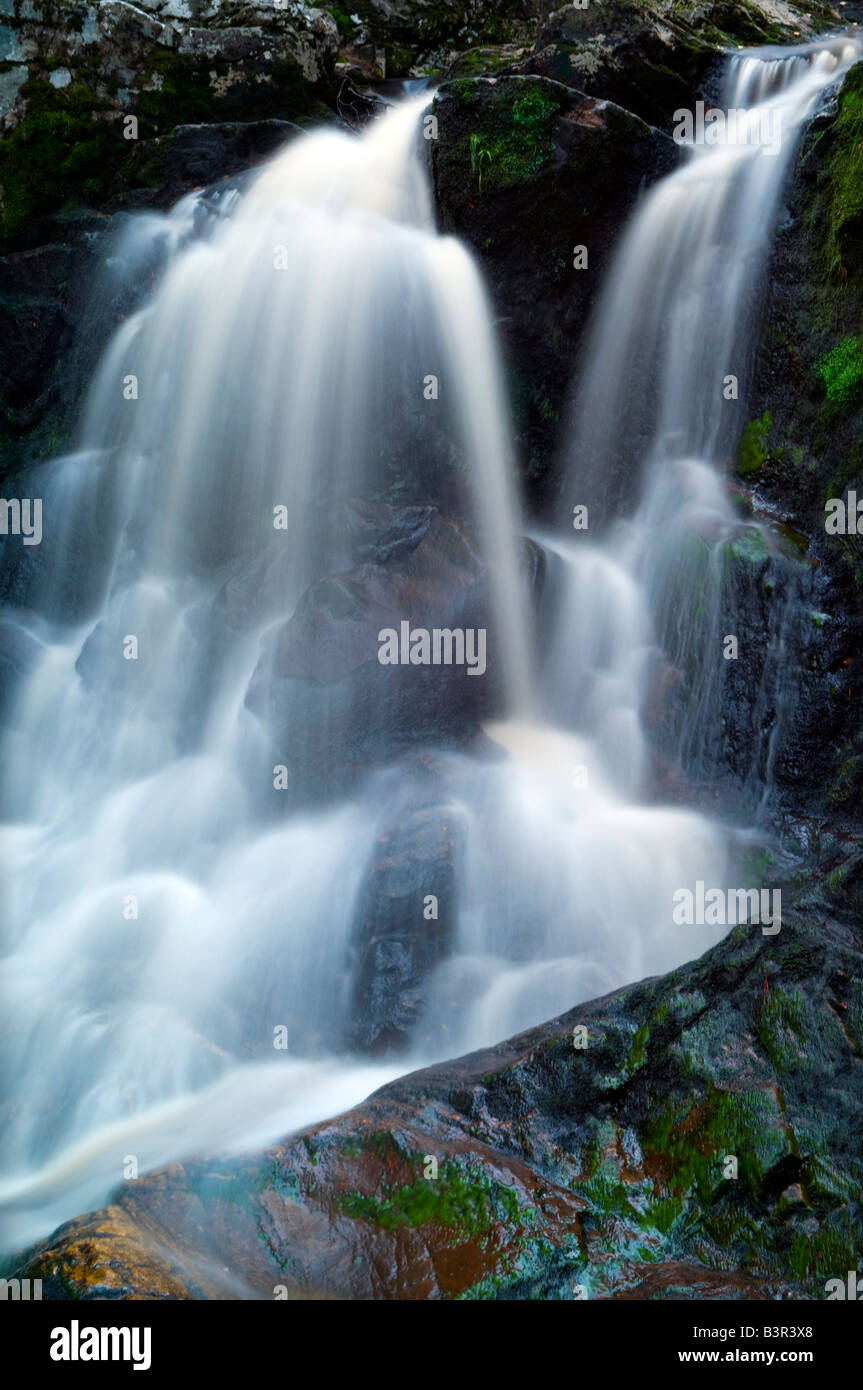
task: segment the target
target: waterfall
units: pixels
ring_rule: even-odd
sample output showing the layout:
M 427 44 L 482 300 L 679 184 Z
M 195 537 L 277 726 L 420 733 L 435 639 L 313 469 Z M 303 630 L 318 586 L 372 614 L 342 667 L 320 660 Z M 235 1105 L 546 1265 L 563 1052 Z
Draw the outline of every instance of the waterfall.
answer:
M 723 635 L 741 636 L 748 621 L 728 582 L 728 565 L 740 557 L 766 555 L 773 544 L 768 530 L 744 519 L 732 503 L 723 471 L 731 471 L 746 419 L 745 400 L 754 356 L 764 279 L 779 204 L 804 123 L 820 101 L 863 53 L 860 42 L 839 38 L 798 49 L 768 49 L 731 56 L 728 65 L 722 112 L 737 114 L 723 126 L 691 112 L 693 132 L 700 116 L 702 143 L 693 143 L 681 167 L 647 194 L 620 242 L 587 339 L 572 412 L 563 494 L 566 506 L 583 505 L 600 542 L 569 547 L 570 585 L 587 594 L 593 613 L 581 617 L 582 630 L 610 633 L 618 654 L 602 674 L 602 698 L 612 702 L 619 722 L 632 707 L 633 675 L 643 704 L 662 681 L 682 683 L 673 755 L 696 774 L 712 771 L 716 760 L 707 747 L 722 740 Z M 792 593 L 770 636 L 772 680 L 758 711 L 783 704 L 785 629 L 795 606 Z M 619 606 L 614 594 L 629 594 L 628 608 L 644 636 L 641 644 L 613 636 L 619 617 L 609 625 L 608 610 Z M 762 793 L 767 785 L 777 728 L 761 730 L 762 748 L 753 761 L 752 776 Z M 585 661 L 575 680 L 598 677 L 589 644 L 580 644 Z M 570 630 L 572 605 L 562 605 L 561 636 Z M 573 675 L 555 676 L 556 701 Z M 782 576 L 790 591 L 796 580 L 790 571 Z
M 728 833 L 658 794 L 644 708 L 686 639 L 672 564 L 694 535 L 710 542 L 735 524 L 715 470 L 733 433 L 714 389 L 728 371 L 745 372 L 750 345 L 737 326 L 754 294 L 789 148 L 773 159 L 749 150 L 700 150 L 646 200 L 623 244 L 587 355 L 566 494 L 608 525 L 598 542 L 541 537 L 549 561 L 536 638 L 531 630 L 514 463 L 494 330 L 479 273 L 464 246 L 436 234 L 419 133 L 425 100 L 403 104 L 358 137 L 326 130 L 300 137 L 242 186 L 185 200 L 167 220 L 150 217 L 128 235 L 123 256 L 155 288 L 118 328 L 89 391 L 77 452 L 33 471 L 46 518 L 42 545 L 15 552 L 3 575 L 19 674 L 5 713 L 1 758 L 9 816 L 0 830 L 0 852 L 15 868 L 7 890 L 3 1094 L 5 1246 L 21 1244 L 109 1195 L 127 1176 L 201 1149 L 258 1146 L 359 1101 L 375 1085 L 418 1064 L 496 1041 L 595 995 L 684 962 L 721 938 L 727 925 L 680 927 L 671 920 L 673 893 L 699 880 L 725 885 Z M 294 706 L 279 637 L 290 623 L 326 642 L 319 597 L 353 614 L 350 539 L 372 511 L 428 528 L 430 499 L 455 518 L 449 553 L 436 526 L 437 562 L 473 574 L 475 535 L 488 581 L 486 615 L 495 676 L 478 747 L 380 745 L 377 761 L 327 797 L 278 800 L 272 771 L 302 755 L 310 706 Z M 347 1027 L 358 989 L 357 923 L 382 846 L 417 824 L 452 838 L 453 930 L 447 950 L 430 971 L 410 1052 L 375 1063 L 351 1048 Z M 850 59 L 841 53 L 829 74 L 818 57 L 733 59 L 734 96 L 775 104 L 792 132 Z M 327 741 L 359 715 L 337 680 L 316 684 L 321 782 L 339 760 Z M 407 897 L 415 921 L 438 886 L 419 875 Z M 707 283 L 719 252 L 732 256 L 721 293 Z M 384 584 L 386 565 L 366 557 L 362 574 Z
M 26 670 L 12 694 L 3 739 L 4 798 L 14 817 L 2 827 L 3 856 L 17 867 L 9 891 L 5 986 L 11 1006 L 4 1046 L 7 1200 L 25 1211 L 9 1238 L 24 1239 L 116 1185 L 128 1154 L 145 1168 L 194 1146 L 258 1130 L 268 1138 L 357 1101 L 399 1068 L 349 1060 L 337 1065 L 351 1003 L 350 956 L 355 902 L 387 802 L 379 791 L 315 814 L 274 810 L 273 765 L 299 760 L 305 729 L 290 710 L 278 730 L 249 708 L 248 691 L 269 686 L 268 637 L 317 578 L 343 566 L 349 507 L 400 485 L 399 505 L 433 494 L 442 475 L 469 480 L 455 501 L 481 539 L 491 578 L 490 648 L 500 652 L 501 709 L 527 707 L 530 664 L 524 592 L 518 572 L 515 482 L 496 343 L 480 277 L 465 248 L 435 232 L 418 128 L 425 98 L 395 110 L 361 137 L 325 130 L 296 140 L 245 186 L 218 200 L 186 198 L 167 220 L 147 215 L 127 231 L 117 254 L 120 273 L 156 276 L 155 291 L 119 328 L 103 357 L 84 410 L 79 450 L 35 474 L 46 518 L 42 546 L 5 557 L 11 628 Z M 274 1066 L 273 1033 L 287 1029 L 288 1059 Z M 428 379 L 440 382 L 440 399 L 425 399 Z
M 807 51 L 731 57 L 723 106 L 742 113 L 734 138 L 706 121 L 702 144 L 694 144 L 681 168 L 656 186 L 638 209 L 621 241 L 587 342 L 573 417 L 570 456 L 577 471 L 566 483 L 605 525 L 620 511 L 630 516 L 650 488 L 690 460 L 714 466 L 727 462 L 740 429 L 740 407 L 724 397 L 723 382 L 731 374 L 744 384 L 750 367 L 765 262 L 771 243 L 776 210 L 803 124 L 824 92 L 859 56 L 860 44 L 842 39 Z M 670 486 L 681 487 L 680 469 Z

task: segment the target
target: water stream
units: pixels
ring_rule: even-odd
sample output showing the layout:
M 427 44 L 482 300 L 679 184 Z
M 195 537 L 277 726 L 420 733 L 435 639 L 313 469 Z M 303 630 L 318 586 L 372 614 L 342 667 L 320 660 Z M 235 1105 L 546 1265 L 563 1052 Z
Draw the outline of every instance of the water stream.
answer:
M 144 217 L 128 235 L 129 263 L 163 262 L 153 293 L 116 331 L 88 395 L 78 451 L 40 470 L 45 539 L 22 558 L 7 622 L 22 651 L 22 676 L 7 708 L 0 754 L 6 811 L 0 853 L 15 868 L 6 890 L 2 1109 L 4 1246 L 18 1246 L 108 1197 L 133 1154 L 140 1171 L 203 1149 L 257 1146 L 360 1101 L 376 1085 L 419 1064 L 497 1041 L 592 996 L 700 955 L 726 928 L 673 925 L 672 893 L 698 880 L 727 883 L 728 833 L 693 810 L 655 800 L 644 712 L 653 681 L 721 619 L 687 610 L 685 557 L 695 535 L 709 551 L 740 526 L 719 476 L 741 424 L 723 397 L 723 378 L 747 375 L 769 234 L 800 125 L 858 52 L 850 42 L 731 59 L 728 102 L 781 121 L 779 153 L 748 145 L 697 149 L 642 202 L 622 243 L 587 347 L 568 453 L 567 502 L 590 506 L 588 535 L 543 537 L 549 569 L 539 625 L 533 623 L 518 538 L 523 529 L 494 325 L 476 264 L 461 243 L 436 233 L 419 129 L 427 98 L 405 102 L 358 137 L 324 130 L 295 141 L 209 215 L 196 195 L 165 219 Z M 488 624 L 498 675 L 483 747 L 434 747 L 434 795 L 429 803 L 423 761 L 396 751 L 343 796 L 273 808 L 273 763 L 290 766 L 307 733 L 290 709 L 269 720 L 277 686 L 266 643 L 317 581 L 346 566 L 343 519 L 354 505 L 422 504 L 440 495 L 477 539 L 489 575 Z M 454 834 L 455 938 L 430 977 L 412 1051 L 376 1062 L 352 1053 L 344 1028 L 356 993 L 356 913 L 382 836 L 427 804 Z M 707 659 L 683 742 L 694 743 L 718 700 Z M 429 883 L 417 881 L 414 910 L 420 927 Z M 703 602 L 722 606 L 721 574 Z M 288 1049 L 273 1051 L 274 1031 L 285 1027 Z

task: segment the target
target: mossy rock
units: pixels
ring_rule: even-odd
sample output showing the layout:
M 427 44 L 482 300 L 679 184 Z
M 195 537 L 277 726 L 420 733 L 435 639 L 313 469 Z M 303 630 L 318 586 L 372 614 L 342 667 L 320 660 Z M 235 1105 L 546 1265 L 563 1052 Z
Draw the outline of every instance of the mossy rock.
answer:
M 0 244 L 13 245 L 38 241 L 43 218 L 67 206 L 100 207 L 137 190 L 158 188 L 164 171 L 164 141 L 176 126 L 196 123 L 277 118 L 301 121 L 332 114 L 323 98 L 335 99 L 326 68 L 325 39 L 315 34 L 317 77 L 311 79 L 303 65 L 302 32 L 296 40 L 287 34 L 275 35 L 271 50 L 261 29 L 197 30 L 180 38 L 168 27 L 128 6 L 119 18 L 108 8 L 105 29 L 72 50 L 67 85 L 56 86 L 50 81 L 57 62 L 46 52 L 29 63 L 27 79 L 19 89 L 16 106 L 17 121 L 0 139 Z M 128 71 L 118 64 L 118 51 L 135 70 L 134 83 L 127 88 Z
M 760 419 L 750 421 L 744 429 L 740 444 L 737 471 L 742 476 L 759 471 L 767 461 L 769 456 L 768 440 L 773 421 L 772 415 L 766 411 Z

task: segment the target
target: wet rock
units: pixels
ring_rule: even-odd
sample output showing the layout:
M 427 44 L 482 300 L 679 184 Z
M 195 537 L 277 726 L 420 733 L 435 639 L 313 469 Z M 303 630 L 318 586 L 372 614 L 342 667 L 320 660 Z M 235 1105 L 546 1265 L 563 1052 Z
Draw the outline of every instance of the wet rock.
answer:
M 167 1252 L 155 1251 L 145 1253 L 140 1247 L 138 1230 L 134 1221 L 121 1207 L 113 1206 L 100 1213 L 97 1220 L 84 1223 L 74 1221 L 60 1228 L 64 1245 L 63 1261 L 46 1263 L 43 1279 L 43 1298 L 61 1300 L 70 1297 L 74 1279 L 86 1284 L 91 1298 L 112 1299 L 127 1297 L 130 1288 L 136 1289 L 135 1298 L 181 1300 L 189 1297 L 189 1290 L 175 1273 Z
M 540 498 L 559 438 L 562 414 L 583 331 L 614 244 L 642 188 L 672 168 L 679 152 L 671 140 L 619 107 L 536 77 L 448 81 L 438 92 L 433 109 L 439 121 L 438 138 L 431 143 L 436 195 L 442 227 L 468 239 L 477 251 L 493 297 L 506 353 L 522 460 L 535 494 Z M 586 247 L 587 268 L 576 268 L 576 247 Z
M 296 792 L 302 796 L 326 796 L 349 787 L 370 768 L 416 746 L 434 741 L 456 746 L 476 738 L 481 722 L 500 706 L 502 669 L 501 641 L 492 618 L 487 575 L 474 540 L 464 526 L 429 507 L 421 519 L 411 507 L 402 516 L 408 528 L 401 541 L 391 533 L 380 538 L 378 554 L 345 573 L 332 574 L 317 581 L 304 593 L 290 619 L 276 627 L 268 637 L 249 689 L 246 705 L 279 731 L 276 747 L 283 749 Z M 386 629 L 400 634 L 404 623 L 427 631 L 451 629 L 481 633 L 485 653 L 473 652 L 474 676 L 468 664 L 381 664 L 379 634 Z
M 81 209 L 53 215 L 40 223 L 48 243 L 0 257 L 0 407 L 0 466 L 9 472 L 63 451 L 69 441 L 99 357 L 116 325 L 133 312 L 153 285 L 164 260 L 156 240 L 145 257 L 124 269 L 129 253 L 124 241 L 135 199 L 127 193 L 114 199 L 117 209 L 107 215 Z M 148 209 L 169 210 L 183 194 L 204 185 L 199 205 L 198 232 L 206 235 L 206 220 L 221 215 L 220 198 L 301 131 L 290 121 L 267 120 L 176 127 L 171 135 L 136 146 L 138 173 L 150 172 L 160 185 L 148 191 L 142 203 Z
M 350 1042 L 356 1049 L 378 1056 L 406 1050 L 408 1044 L 422 1045 L 421 1025 L 424 985 L 428 974 L 448 953 L 456 926 L 456 862 L 460 841 L 458 813 L 452 807 L 430 806 L 407 811 L 378 841 L 378 852 L 360 890 L 356 915 L 353 977 L 356 981 L 351 1016 Z
M 372 63 L 380 77 L 406 77 L 444 68 L 461 52 L 480 44 L 530 43 L 535 37 L 540 19 L 554 8 L 554 0 L 519 0 L 514 4 L 502 6 L 495 0 L 456 0 L 443 4 L 438 0 L 357 0 L 356 4 L 332 7 L 337 12 L 344 56 L 349 60 Z
M 662 672 L 648 699 L 644 715 L 653 740 L 669 758 L 680 758 L 691 780 L 720 788 L 724 782 L 728 797 L 753 816 L 768 795 L 808 815 L 823 806 L 824 785 L 811 771 L 840 732 L 844 713 L 836 692 L 848 682 L 841 675 L 848 638 L 848 623 L 841 611 L 824 612 L 830 587 L 823 569 L 779 528 L 760 530 L 742 521 L 739 529 L 722 541 L 706 542 L 693 534 L 667 574 L 662 606 L 665 617 L 660 639 L 677 665 Z M 732 659 L 723 657 L 729 635 L 739 644 Z
M 836 24 L 836 13 L 826 5 L 802 6 L 728 2 L 682 7 L 668 0 L 649 3 L 615 5 L 613 23 L 609 23 L 608 7 L 600 4 L 561 6 L 543 22 L 530 58 L 519 70 L 549 77 L 594 95 L 611 99 L 663 129 L 668 129 L 676 107 L 691 108 L 694 101 L 710 91 L 719 53 L 728 48 L 730 39 L 742 47 L 799 40 Z
M 15 445 L 30 433 L 56 400 L 56 387 L 52 390 L 52 376 L 57 357 L 69 347 L 72 337 L 69 285 L 76 253 L 70 245 L 55 244 L 0 258 L 0 430 L 8 437 L 10 453 L 14 453 Z
M 858 820 L 863 778 L 863 698 L 858 655 L 863 637 L 859 592 L 863 577 L 863 541 L 853 534 L 828 535 L 825 527 L 827 499 L 863 494 L 863 356 L 855 356 L 863 310 L 863 259 L 859 253 L 855 189 L 861 172 L 857 126 L 863 93 L 863 64 L 858 64 L 848 75 L 839 96 L 815 121 L 801 144 L 774 253 L 764 325 L 746 410 L 748 421 L 740 458 L 756 515 L 796 539 L 808 569 L 796 607 L 797 640 L 791 646 L 796 696 L 790 704 L 784 741 L 777 758 L 777 775 L 787 805 L 811 813 L 819 803 L 846 822 Z
M 166 159 L 164 185 L 168 192 L 173 189 L 184 191 L 191 187 L 208 184 L 268 159 L 299 133 L 301 128 L 288 121 L 274 119 L 265 121 L 220 123 L 178 126 L 172 133 Z
M 112 1277 L 113 1296 L 133 1296 L 157 1276 L 179 1282 L 190 1298 L 274 1297 L 278 1285 L 292 1297 L 574 1299 L 823 1298 L 826 1279 L 856 1267 L 863 1229 L 858 1131 L 863 1033 L 859 923 L 841 923 L 816 900 L 803 912 L 785 911 L 778 938 L 741 926 L 700 959 L 663 977 L 627 987 L 488 1050 L 399 1079 L 348 1114 L 310 1129 L 260 1155 L 231 1160 L 207 1158 L 143 1177 L 123 1190 L 116 1207 L 70 1223 L 20 1261 L 19 1274 L 53 1280 L 46 1297 L 102 1297 L 108 1249 L 103 1226 L 122 1212 L 129 1241 Z M 586 1047 L 574 1047 L 574 1028 L 586 1028 Z
M 3 189 L 0 238 L 8 244 L 37 236 L 39 220 L 72 200 L 99 207 L 122 192 L 161 185 L 166 151 L 158 145 L 177 126 L 198 122 L 251 121 L 327 115 L 338 40 L 336 24 L 327 12 L 292 3 L 277 7 L 223 4 L 208 28 L 117 0 L 97 6 L 49 4 L 10 19 L 9 33 L 27 52 L 26 80 L 19 81 L 11 68 L 0 85 L 0 110 L 5 133 L 0 141 L 0 185 Z
M 492 74 L 502 66 L 540 73 L 618 101 L 654 121 L 671 112 L 668 103 L 684 90 L 687 78 L 701 76 L 730 39 L 750 45 L 791 40 L 795 31 L 802 36 L 837 23 L 837 13 L 827 5 L 776 4 L 769 0 L 724 0 L 683 8 L 673 0 L 616 0 L 616 4 L 558 5 L 555 0 L 521 0 L 503 7 L 491 0 L 460 0 L 444 5 L 435 0 L 359 0 L 354 6 L 331 5 L 338 22 L 344 60 L 368 64 L 367 71 L 385 78 L 416 76 L 449 66 L 460 75 Z M 691 100 L 691 84 L 685 95 Z

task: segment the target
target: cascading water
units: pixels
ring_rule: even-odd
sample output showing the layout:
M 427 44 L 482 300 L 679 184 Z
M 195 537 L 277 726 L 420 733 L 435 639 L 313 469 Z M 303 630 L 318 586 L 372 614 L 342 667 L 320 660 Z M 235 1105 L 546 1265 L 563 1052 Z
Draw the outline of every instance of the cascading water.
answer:
M 340 507 L 390 486 L 394 431 L 401 461 L 410 429 L 423 455 L 412 463 L 426 490 L 454 457 L 474 488 L 473 523 L 490 558 L 493 645 L 501 651 L 508 702 L 526 705 L 529 662 L 516 552 L 514 487 L 495 346 L 481 283 L 465 249 L 433 232 L 428 184 L 417 153 L 422 102 L 396 110 L 361 140 L 328 131 L 299 140 L 269 165 L 215 222 L 197 218 L 190 199 L 162 226 L 150 219 L 120 250 L 132 266 L 168 259 L 153 298 L 120 328 L 103 359 L 85 410 L 81 451 L 37 476 L 46 519 L 43 543 L 12 565 L 10 624 L 28 670 L 8 709 L 2 758 L 7 800 L 16 820 L 3 829 L 3 856 L 18 867 L 10 892 L 6 988 L 11 1006 L 5 1039 L 6 1201 L 32 1204 L 10 1236 L 19 1240 L 80 1206 L 81 1193 L 111 1188 L 123 1147 L 145 1168 L 188 1147 L 262 1128 L 271 1135 L 359 1099 L 396 1068 L 297 1060 L 338 1055 L 350 1002 L 348 967 L 353 907 L 364 868 L 372 857 L 380 810 L 373 797 L 314 818 L 273 812 L 273 763 L 292 762 L 304 728 L 273 731 L 244 704 L 268 632 L 290 613 L 309 581 L 338 567 L 343 553 Z M 287 1027 L 291 1061 L 235 1069 L 244 1060 L 273 1056 L 273 1030 Z M 424 406 L 423 381 L 437 374 L 453 406 Z M 170 1107 L 177 1097 L 198 1094 L 180 1122 Z M 25 1175 L 48 1164 L 34 1185 Z
M 569 587 L 577 591 L 594 615 L 580 613 L 581 628 L 610 634 L 604 666 L 589 660 L 577 679 L 601 678 L 601 699 L 611 702 L 616 722 L 632 722 L 632 705 L 650 703 L 652 687 L 684 674 L 683 707 L 672 749 L 684 766 L 697 772 L 711 769 L 708 742 L 722 741 L 723 635 L 740 635 L 747 625 L 728 582 L 728 566 L 737 557 L 765 555 L 774 542 L 766 529 L 743 522 L 719 470 L 731 466 L 745 420 L 745 395 L 751 371 L 765 271 L 778 205 L 803 125 L 824 95 L 863 53 L 858 41 L 835 39 L 801 49 L 767 49 L 733 56 L 729 61 L 721 123 L 700 112 L 702 144 L 695 143 L 682 167 L 655 187 L 636 213 L 615 256 L 586 346 L 573 416 L 565 494 L 569 503 L 588 507 L 589 527 L 604 537 L 600 549 L 584 543 L 568 547 Z M 773 673 L 772 687 L 754 713 L 765 748 L 753 760 L 753 781 L 767 786 L 776 721 L 767 711 L 782 704 L 784 617 L 774 618 L 765 670 Z M 556 709 L 572 687 L 572 672 L 552 671 L 551 699 Z M 625 593 L 630 622 L 643 637 L 621 637 L 621 618 L 607 620 Z M 568 632 L 574 608 L 564 602 L 560 621 Z M 789 591 L 786 617 L 795 607 Z
M 662 557 L 670 532 L 703 513 L 709 534 L 731 521 L 714 473 L 726 427 L 703 379 L 703 339 L 714 333 L 719 376 L 736 342 L 733 320 L 757 282 L 757 267 L 730 268 L 735 293 L 707 292 L 712 230 L 746 226 L 735 178 L 761 158 L 749 181 L 775 202 L 782 163 L 751 152 L 705 151 L 654 193 L 636 219 L 600 318 L 588 407 L 580 407 L 579 458 L 646 464 L 644 501 L 621 546 L 551 542 L 542 629 L 554 639 L 536 667 L 517 543 L 518 518 L 495 339 L 478 274 L 463 247 L 434 233 L 428 187 L 417 153 L 420 104 L 406 104 L 358 139 L 328 132 L 300 138 L 209 219 L 192 198 L 154 232 L 168 254 L 152 298 L 116 332 L 90 394 L 79 452 L 39 470 L 45 538 L 12 568 L 10 619 L 22 674 L 7 708 L 1 758 L 12 819 L 2 829 L 2 855 L 16 867 L 8 892 L 3 1104 L 5 1245 L 20 1244 L 109 1195 L 133 1154 L 141 1171 L 200 1148 L 258 1145 L 361 1099 L 375 1083 L 422 1062 L 495 1041 L 593 995 L 700 954 L 725 928 L 672 926 L 672 893 L 699 878 L 725 882 L 725 836 L 698 814 L 643 799 L 650 762 L 642 709 L 664 639 Z M 490 577 L 489 646 L 499 653 L 498 719 L 487 728 L 501 755 L 435 748 L 434 769 L 398 755 L 327 809 L 273 810 L 271 771 L 304 741 L 302 720 L 272 723 L 274 669 L 261 650 L 318 579 L 344 566 L 343 507 L 399 489 L 398 501 L 423 502 L 444 490 L 479 536 Z M 411 1056 L 376 1065 L 346 1053 L 344 1023 L 354 1000 L 354 916 L 380 837 L 419 803 L 433 774 L 437 809 L 456 830 L 456 929 L 448 956 L 428 980 L 422 1021 Z M 800 122 L 831 75 L 808 63 L 797 85 L 780 83 L 777 101 Z M 653 445 L 627 453 L 615 390 L 637 391 Z M 570 490 L 601 514 L 606 494 L 571 479 Z M 432 416 L 421 386 L 431 375 L 442 387 Z M 274 1062 L 273 1031 L 286 1027 L 290 1049 Z M 740 92 L 757 79 L 751 60 L 742 60 Z M 667 254 L 673 227 L 684 276 Z M 673 327 L 692 354 L 665 341 Z M 417 918 L 429 884 L 415 884 Z M 248 705 L 255 683 L 269 695 Z

